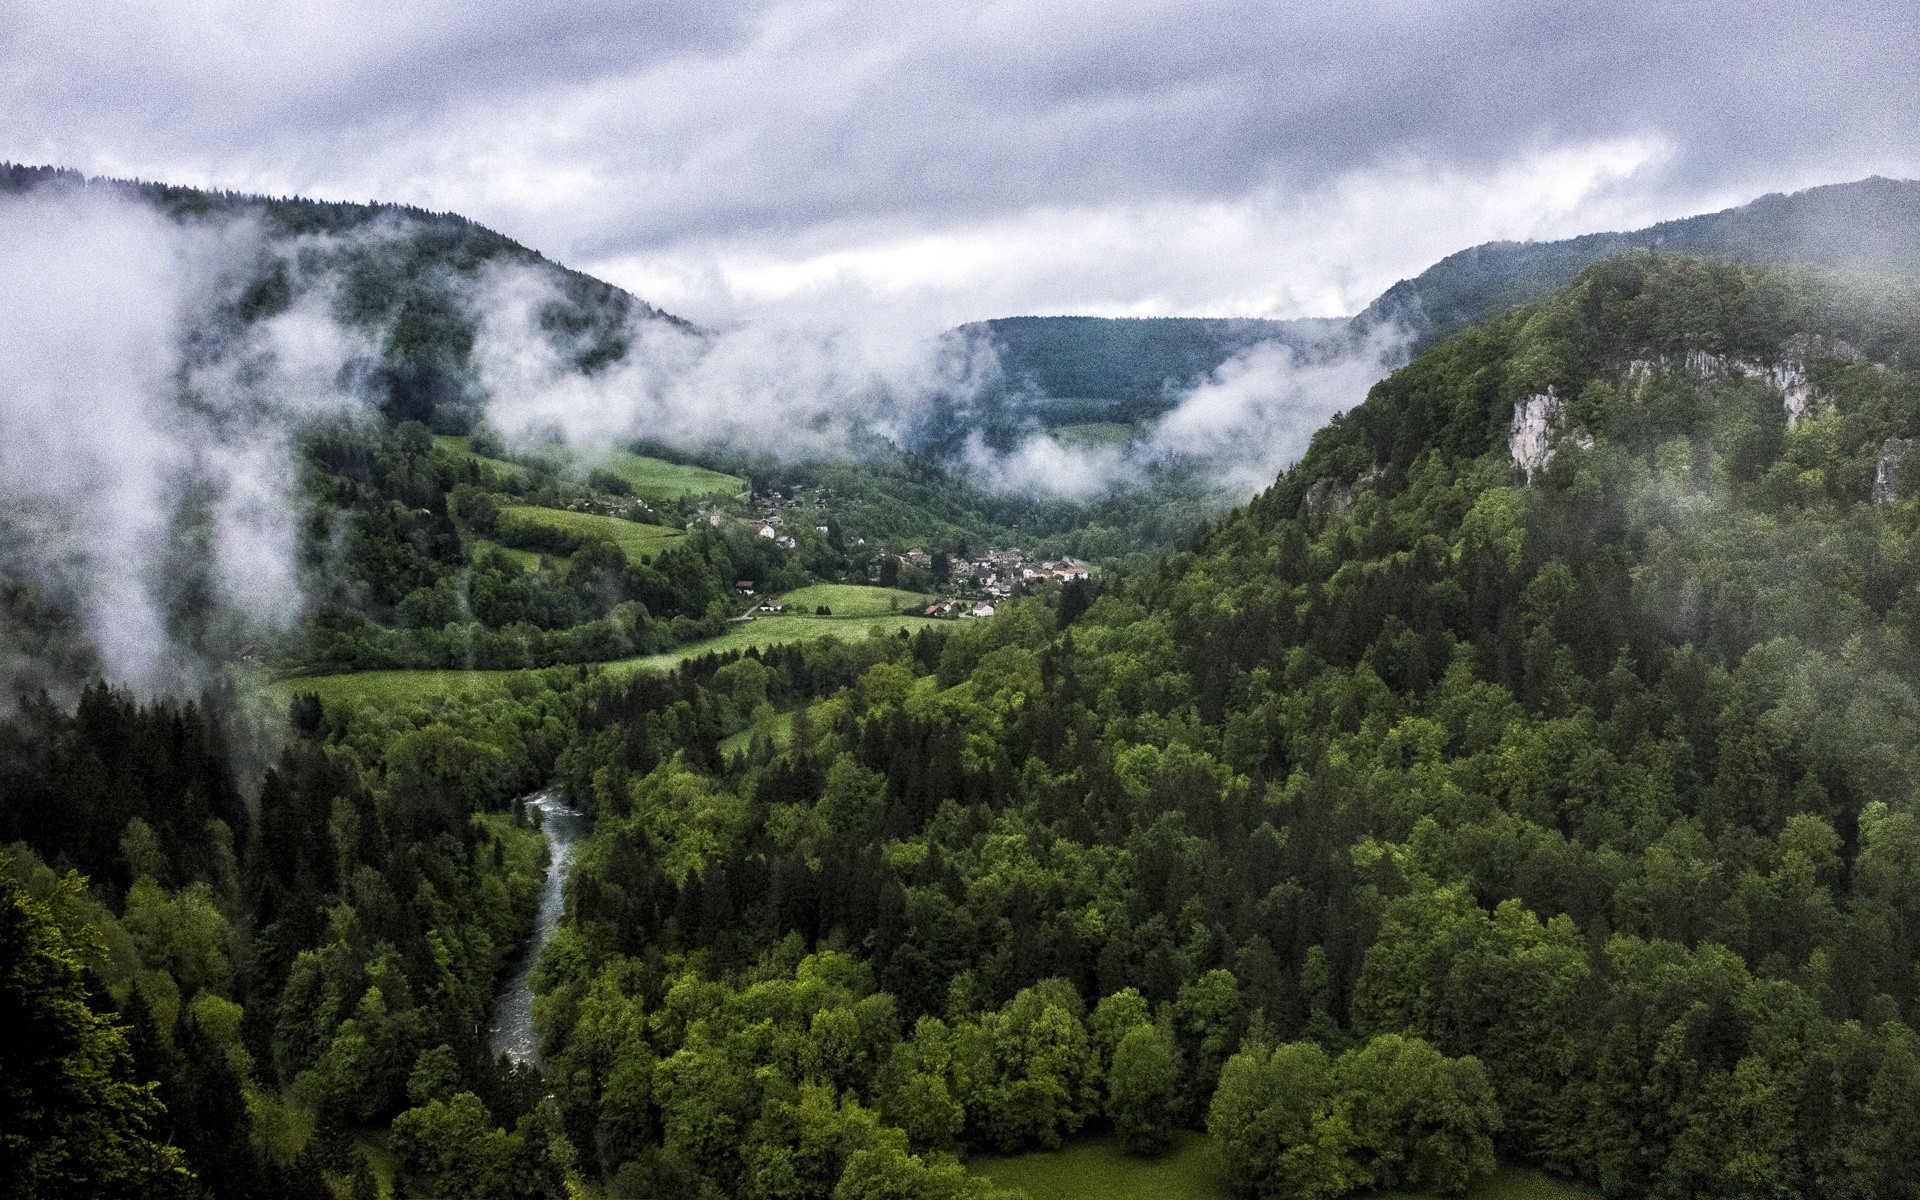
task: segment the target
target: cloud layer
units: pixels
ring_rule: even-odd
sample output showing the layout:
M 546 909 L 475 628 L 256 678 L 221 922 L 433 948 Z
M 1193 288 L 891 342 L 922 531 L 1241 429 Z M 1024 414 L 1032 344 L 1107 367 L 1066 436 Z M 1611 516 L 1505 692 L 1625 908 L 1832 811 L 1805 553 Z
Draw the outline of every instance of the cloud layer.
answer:
M 256 227 L 245 221 L 181 226 L 140 205 L 91 195 L 0 198 L 0 363 L 0 521 L 21 558 L 6 565 L 54 595 L 74 598 L 109 677 L 147 691 L 177 687 L 195 674 L 198 643 L 214 624 L 229 624 L 228 634 L 285 627 L 298 616 L 296 469 L 290 440 L 298 423 L 324 413 L 351 411 L 360 403 L 342 383 L 344 367 L 371 349 L 335 324 L 317 292 L 279 316 L 243 330 L 223 320 L 220 312 L 269 252 Z
M 1321 315 L 1348 309 L 1442 253 L 1479 240 L 1636 225 L 1773 190 L 1873 173 L 1920 173 L 1920 28 L 1900 6 L 1851 0 L 1811 8 L 1778 0 L 1662 5 L 1615 0 L 1575 7 L 1511 0 L 1371 6 L 1136 0 L 1084 9 L 1025 0 L 942 6 L 847 2 L 616 5 L 597 0 L 546 6 L 421 0 L 372 8 L 337 0 L 268 9 L 238 0 L 110 7 L 101 0 L 21 0 L 0 43 L 0 156 L 212 184 L 454 208 L 703 321 L 721 321 L 783 307 L 911 307 L 930 325 L 1026 311 Z

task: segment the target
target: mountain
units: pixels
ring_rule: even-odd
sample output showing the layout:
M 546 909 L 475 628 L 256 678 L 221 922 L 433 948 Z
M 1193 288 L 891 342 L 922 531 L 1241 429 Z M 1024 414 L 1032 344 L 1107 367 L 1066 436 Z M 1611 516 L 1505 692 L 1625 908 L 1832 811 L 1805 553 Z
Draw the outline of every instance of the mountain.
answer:
M 1920 812 L 1920 502 L 1897 461 L 1920 429 L 1913 294 L 1865 294 L 1780 271 L 1663 254 L 1597 263 L 1560 292 L 1429 348 L 1320 434 L 1301 465 L 1194 545 L 1094 600 L 1032 601 L 911 646 L 797 709 L 788 738 L 711 769 L 651 735 L 668 695 L 649 683 L 589 716 L 562 773 L 600 822 L 572 882 L 567 963 L 552 972 L 555 1077 L 584 1081 L 604 1062 L 652 1062 L 662 1138 L 601 1159 L 644 1195 L 680 1164 L 712 1192 L 738 1195 L 784 1152 L 709 1134 L 721 1115 L 776 1142 L 834 1135 L 876 1145 L 848 1092 L 917 1152 L 1045 1150 L 1100 1120 L 1143 1152 L 1204 1126 L 1236 1195 L 1460 1194 L 1494 1170 L 1495 1153 L 1583 1181 L 1607 1197 L 1901 1196 L 1911 1189 L 1920 1088 Z M 613 1102 L 580 1086 L 560 1096 L 570 1128 L 605 1119 Z M 607 1041 L 616 994 L 634 1011 L 674 1016 Z M 764 694 L 799 684 L 809 667 L 776 658 Z M 813 1190 L 865 1175 L 852 1161 L 821 1167 Z M 744 684 L 728 667 L 704 685 L 725 696 Z
M 927 622 L 915 632 L 727 651 L 666 671 L 527 670 L 472 693 L 445 688 L 251 707 L 228 686 L 191 705 L 89 687 L 71 711 L 41 697 L 0 716 L 1 1007 L 44 1035 L 0 1041 L 0 1117 L 25 1194 L 372 1196 L 425 1195 L 815 1196 L 1003 1200 L 975 1168 L 1098 1133 L 1211 1189 L 1215 1168 L 1236 1195 L 1472 1194 L 1504 1157 L 1610 1197 L 1907 1197 L 1920 1159 L 1920 493 L 1904 462 L 1920 442 L 1917 293 L 1726 261 L 1634 252 L 1589 266 L 1558 292 L 1431 344 L 1328 427 L 1275 485 L 1148 569 L 1010 600 L 991 619 Z M 524 654 L 549 632 L 591 643 L 724 621 L 736 549 L 699 521 L 670 572 L 580 543 L 563 571 L 469 548 L 474 520 L 604 498 L 401 423 L 335 431 L 308 450 L 356 585 L 428 643 L 487 633 Z M 531 974 L 537 1065 L 492 1056 L 488 1005 L 541 912 L 556 922 Z M 552 906 L 534 788 L 593 818 Z M 339 641 L 375 635 L 340 608 Z
M 302 285 L 330 288 L 333 316 L 345 326 L 375 334 L 381 341 L 379 361 L 368 365 L 367 382 L 384 410 L 397 419 L 435 423 L 437 433 L 465 434 L 479 412 L 471 355 L 480 314 L 475 310 L 474 285 L 489 268 L 513 264 L 545 277 L 553 294 L 540 315 L 548 332 L 567 338 L 577 367 L 590 372 L 624 355 L 632 321 L 658 320 L 694 333 L 693 325 L 599 279 L 568 268 L 462 216 L 402 205 L 320 201 L 191 188 L 147 181 L 89 177 L 67 169 L 0 162 L 0 196 L 105 197 L 148 206 L 184 226 L 239 218 L 258 221 L 265 236 L 257 272 L 227 301 L 225 315 L 242 327 L 285 312 Z M 273 251 L 298 248 L 293 261 Z
M 1025 399 L 1013 411 L 1051 427 L 1090 422 L 1137 420 L 1164 412 L 1170 397 L 1202 381 L 1223 362 L 1256 344 L 1275 340 L 1303 348 L 1340 334 L 1345 321 L 1310 319 L 1279 321 L 1253 319 L 1040 317 L 1027 316 L 994 319 L 960 327 L 959 334 L 986 338 L 998 353 L 1002 375 L 1001 388 L 1009 395 Z
M 1920 277 L 1920 181 L 1876 178 L 1818 187 L 1791 194 L 1772 193 L 1743 205 L 1626 232 L 1597 233 L 1556 242 L 1491 242 L 1463 250 L 1387 290 L 1355 319 L 1364 325 L 1397 324 L 1411 332 L 1422 346 L 1518 305 L 1540 300 L 1563 287 L 1591 263 L 1634 250 L 1653 250 L 1750 263 L 1801 267 L 1900 279 Z
M 1019 317 L 988 320 L 961 329 L 990 338 L 1001 357 L 1010 411 L 1051 426 L 1097 421 L 1133 421 L 1163 413 L 1175 397 L 1256 341 L 1274 339 L 1302 348 L 1360 336 L 1383 326 L 1403 328 L 1420 348 L 1519 305 L 1546 299 L 1596 261 L 1635 250 L 1653 250 L 1758 264 L 1803 267 L 1901 279 L 1920 277 L 1920 182 L 1875 178 L 1785 194 L 1770 194 L 1740 206 L 1625 232 L 1596 233 L 1554 242 L 1489 242 L 1452 254 L 1412 279 L 1399 281 L 1350 320 L 1153 319 L 1074 317 Z

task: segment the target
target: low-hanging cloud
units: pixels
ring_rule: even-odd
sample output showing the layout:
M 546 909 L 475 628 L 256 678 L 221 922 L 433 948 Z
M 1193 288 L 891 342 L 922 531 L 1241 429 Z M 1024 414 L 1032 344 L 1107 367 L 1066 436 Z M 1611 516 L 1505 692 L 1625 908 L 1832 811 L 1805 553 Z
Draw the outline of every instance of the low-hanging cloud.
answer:
M 708 333 L 645 315 L 636 317 L 623 333 L 629 349 L 615 364 L 590 374 L 576 368 L 578 348 L 542 318 L 562 296 L 552 273 L 513 265 L 492 271 L 471 295 L 480 328 L 473 357 L 493 428 L 523 448 L 553 440 L 594 453 L 640 438 L 692 450 L 713 445 L 791 460 L 859 456 L 875 438 L 892 447 L 912 447 L 938 405 L 964 419 L 984 390 L 1003 381 L 990 339 L 953 332 L 937 335 L 879 324 L 763 320 Z M 1405 351 L 1400 331 L 1381 328 L 1357 343 L 1344 337 L 1301 348 L 1278 340 L 1253 345 L 1217 367 L 1128 445 L 1085 444 L 1035 430 L 1008 449 L 995 447 L 977 427 L 965 437 L 959 458 L 972 481 L 993 491 L 1085 500 L 1145 483 L 1154 467 L 1191 466 L 1234 499 L 1255 493 L 1300 456 L 1313 433 L 1335 414 L 1359 402 Z
M 257 224 L 241 218 L 181 223 L 121 197 L 92 193 L 0 197 L 0 362 L 0 515 L 18 552 L 6 568 L 77 607 L 104 674 L 144 692 L 190 685 L 197 676 L 201 640 L 211 632 L 233 640 L 293 623 L 302 605 L 296 567 L 298 478 L 291 440 L 300 422 L 356 404 L 342 371 L 370 348 L 332 319 L 321 294 L 307 294 L 274 318 L 246 325 L 224 309 L 271 251 Z
M 1127 446 L 1071 444 L 1050 433 L 1035 433 L 1007 452 L 997 452 L 978 436 L 969 441 L 965 457 L 976 478 L 999 490 L 1051 494 L 1080 500 L 1143 484 L 1151 468 L 1184 466 L 1197 469 L 1225 495 L 1239 501 L 1266 487 L 1304 453 L 1314 433 L 1333 416 L 1359 403 L 1403 356 L 1407 341 L 1397 329 L 1381 328 L 1357 342 L 1341 339 L 1300 348 L 1278 340 L 1261 342 L 1234 355 L 1202 381 L 1181 394 L 1172 408 Z
M 937 399 L 967 400 L 997 376 L 998 362 L 983 341 L 957 336 L 916 337 L 885 326 L 763 321 L 717 331 L 701 331 L 649 316 L 638 316 L 624 331 L 629 350 L 614 363 L 589 374 L 577 369 L 574 345 L 548 328 L 541 317 L 561 296 L 552 273 L 511 265 L 494 270 L 474 289 L 472 303 L 479 325 L 473 361 L 490 422 L 500 433 L 524 446 L 556 437 L 580 449 L 609 448 L 623 441 L 646 439 L 690 448 L 715 445 L 787 458 L 846 456 L 868 437 L 905 445 Z

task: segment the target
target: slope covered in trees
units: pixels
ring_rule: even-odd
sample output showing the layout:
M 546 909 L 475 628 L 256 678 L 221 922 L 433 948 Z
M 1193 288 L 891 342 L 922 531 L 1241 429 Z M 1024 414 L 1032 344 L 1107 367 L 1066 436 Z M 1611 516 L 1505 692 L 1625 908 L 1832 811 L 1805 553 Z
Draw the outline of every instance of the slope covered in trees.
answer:
M 946 1151 L 1047 1145 L 1105 1121 L 1146 1147 L 1177 1124 L 1211 1128 L 1247 1194 L 1337 1195 L 1374 1185 L 1459 1189 L 1505 1152 L 1626 1196 L 1902 1195 L 1910 1185 L 1920 1070 L 1916 981 L 1914 624 L 1920 581 L 1915 499 L 1873 488 L 1885 440 L 1920 430 L 1912 294 L 1864 294 L 1798 277 L 1644 254 L 1595 267 L 1559 296 L 1446 342 L 1385 382 L 1267 494 L 1121 593 L 1027 605 L 946 638 L 896 642 L 852 684 L 802 707 L 789 747 L 718 762 L 704 740 L 680 748 L 644 683 L 588 704 L 560 774 L 600 819 L 572 886 L 568 926 L 544 964 L 540 1018 L 566 1127 L 634 1195 L 862 1195 L 852 1162 L 807 1147 L 872 1145 L 900 1173 L 937 1171 Z M 1557 453 L 1528 478 L 1510 458 L 1511 423 L 1530 398 L 1556 400 Z M 739 663 L 701 687 L 797 700 L 791 665 Z
M 233 696 L 144 706 L 98 687 L 71 713 L 37 702 L 0 725 L 0 843 L 9 844 L 8 933 L 60 985 L 85 1089 L 115 1098 L 96 1128 L 114 1172 L 189 1170 L 215 1196 L 373 1187 L 358 1138 L 385 1133 L 401 1195 L 547 1195 L 589 1180 L 628 1197 L 986 1197 L 964 1155 L 1048 1146 L 1105 1127 L 1147 1154 L 1184 1128 L 1207 1130 L 1245 1194 L 1338 1196 L 1377 1186 L 1457 1192 L 1503 1155 L 1592 1182 L 1610 1196 L 1902 1197 L 1920 1174 L 1920 829 L 1912 804 L 1920 774 L 1920 504 L 1901 457 L 1920 429 L 1920 302 L 1913 293 L 1647 253 L 1592 266 L 1561 294 L 1446 340 L 1382 383 L 1266 493 L 1124 587 L 1071 587 L 946 631 L 758 651 L 616 682 L 560 667 L 481 698 L 388 711 L 296 701 L 284 731 L 259 725 Z M 539 848 L 511 799 L 553 779 L 596 818 L 535 981 L 545 1083 L 488 1061 L 479 1032 L 488 994 L 531 917 Z M 446 465 L 410 430 L 344 478 L 397 490 Z M 75 1128 L 80 1099 L 4 1114 Z M 69 1004 L 76 961 L 93 983 L 81 1002 L 125 1042 Z

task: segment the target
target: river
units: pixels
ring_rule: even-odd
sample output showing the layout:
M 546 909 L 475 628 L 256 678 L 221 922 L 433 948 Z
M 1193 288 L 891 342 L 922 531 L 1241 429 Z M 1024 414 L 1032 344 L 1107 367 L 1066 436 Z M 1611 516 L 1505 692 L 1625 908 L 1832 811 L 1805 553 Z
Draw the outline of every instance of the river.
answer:
M 506 1054 L 513 1062 L 541 1066 L 533 1025 L 533 998 L 532 973 L 539 955 L 564 913 L 563 887 L 576 844 L 586 836 L 591 825 L 586 815 L 564 804 L 550 792 L 544 791 L 527 798 L 526 806 L 539 812 L 550 855 L 534 931 L 519 960 L 508 983 L 496 1000 L 488 1039 L 494 1055 Z

